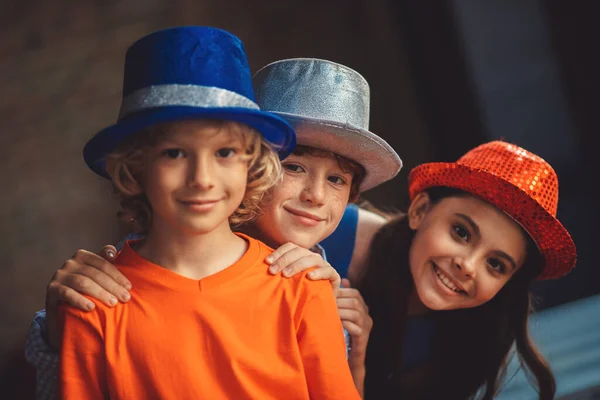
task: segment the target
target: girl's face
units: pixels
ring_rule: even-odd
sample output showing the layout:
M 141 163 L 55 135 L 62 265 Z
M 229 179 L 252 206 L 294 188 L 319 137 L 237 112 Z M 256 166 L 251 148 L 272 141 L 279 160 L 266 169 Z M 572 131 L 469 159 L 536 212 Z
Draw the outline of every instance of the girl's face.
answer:
M 477 307 L 492 299 L 524 263 L 526 256 L 526 239 L 525 234 L 517 223 L 492 205 L 476 197 L 467 195 L 442 198 L 437 204 L 432 204 L 427 193 L 421 193 L 414 200 L 409 209 L 409 226 L 416 231 L 409 253 L 410 268 L 419 300 L 428 308 L 434 310 L 446 310 Z

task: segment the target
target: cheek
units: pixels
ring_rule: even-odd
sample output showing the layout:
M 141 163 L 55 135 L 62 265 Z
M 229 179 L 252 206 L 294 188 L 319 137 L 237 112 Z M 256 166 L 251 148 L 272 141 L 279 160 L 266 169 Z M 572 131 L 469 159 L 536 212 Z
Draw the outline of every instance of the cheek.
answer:
M 417 231 L 411 245 L 409 254 L 411 265 L 415 263 L 422 263 L 421 260 L 424 260 L 432 256 L 436 253 L 436 249 L 437 245 L 436 240 L 425 230 L 421 230 L 423 229 Z
M 334 197 L 329 201 L 330 207 L 331 220 L 336 223 L 336 224 L 340 222 L 342 218 L 348 203 L 341 198 L 337 197 Z
M 221 178 L 222 182 L 226 183 L 233 192 L 243 195 L 245 193 L 248 181 L 248 169 L 245 164 L 241 164 L 234 168 L 227 168 L 223 170 Z
M 271 189 L 269 196 L 269 208 L 278 208 L 282 206 L 284 202 L 289 201 L 300 200 L 300 195 L 304 187 L 302 181 L 298 178 L 296 179 L 288 175 L 284 174 L 282 182 Z
M 177 188 L 179 179 L 177 174 L 170 170 L 166 170 L 163 168 L 155 167 L 146 169 L 144 176 L 148 177 L 149 176 L 153 178 L 149 179 L 144 179 L 143 184 L 144 192 L 150 201 L 160 201 L 164 196 L 164 194 Z
M 476 300 L 478 304 L 476 305 L 480 305 L 490 300 L 497 295 L 500 290 L 504 287 L 507 281 L 500 281 L 494 278 L 490 277 L 485 277 L 485 279 L 480 279 L 477 285 L 477 293 Z
M 349 190 L 336 190 L 332 188 L 329 188 L 329 192 L 327 193 L 327 197 L 325 202 L 329 209 L 330 214 L 333 216 L 342 216 L 348 203 L 349 197 Z

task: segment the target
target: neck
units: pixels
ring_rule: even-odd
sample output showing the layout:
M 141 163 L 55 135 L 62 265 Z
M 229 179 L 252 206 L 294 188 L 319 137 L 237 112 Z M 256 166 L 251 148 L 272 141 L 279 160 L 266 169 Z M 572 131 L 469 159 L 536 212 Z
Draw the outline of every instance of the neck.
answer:
M 247 223 L 249 224 L 245 224 L 238 229 L 239 231 L 264 243 L 268 246 L 274 249 L 276 249 L 282 244 L 278 243 L 262 233 L 256 226 L 256 225 L 252 223 Z
M 247 244 L 245 240 L 235 235 L 231 230 L 228 221 L 209 232 L 201 234 L 192 234 L 175 228 L 158 220 L 153 220 L 152 226 L 145 239 L 136 250 L 141 256 L 154 263 L 188 278 L 198 280 L 218 272 L 233 264 L 241 258 L 247 249 Z
M 256 239 L 264 243 L 275 250 L 284 244 L 266 235 L 259 229 L 255 225 L 251 223 L 252 224 L 247 224 L 242 226 L 239 230 L 247 235 Z M 316 244 L 307 249 L 312 250 Z

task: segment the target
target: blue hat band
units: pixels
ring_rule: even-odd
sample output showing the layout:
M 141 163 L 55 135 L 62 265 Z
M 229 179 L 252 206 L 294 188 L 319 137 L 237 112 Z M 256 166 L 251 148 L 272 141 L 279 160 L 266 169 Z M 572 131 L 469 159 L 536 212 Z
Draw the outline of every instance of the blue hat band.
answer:
M 207 108 L 230 108 L 235 107 L 259 110 L 259 106 L 254 102 L 248 98 L 237 93 L 223 88 L 185 84 L 161 84 L 147 87 L 136 91 L 130 94 L 123 99 L 119 115 L 119 120 L 126 118 L 129 115 L 148 109 L 160 107 L 179 106 L 185 106 Z

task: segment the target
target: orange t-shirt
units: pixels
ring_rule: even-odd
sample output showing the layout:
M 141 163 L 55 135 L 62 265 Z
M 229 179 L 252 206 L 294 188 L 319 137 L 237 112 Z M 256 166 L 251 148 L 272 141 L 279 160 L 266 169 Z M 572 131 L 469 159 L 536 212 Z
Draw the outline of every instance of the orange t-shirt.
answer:
M 96 309 L 87 313 L 68 306 L 61 306 L 59 314 L 63 323 L 63 335 L 58 386 L 59 398 L 74 399 L 235 399 L 359 399 L 345 356 L 345 344 L 333 292 L 328 281 L 309 281 L 303 273 L 291 278 L 270 275 L 264 259 L 273 250 L 257 240 L 241 235 L 249 242 L 248 250 L 237 263 L 215 274 L 199 280 L 189 279 L 152 263 L 140 256 L 127 243 L 116 261 L 118 268 L 132 283 L 132 299 L 127 303 L 110 308 L 96 301 Z

